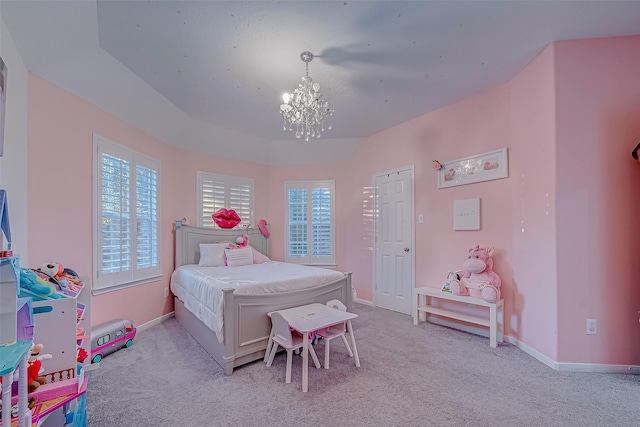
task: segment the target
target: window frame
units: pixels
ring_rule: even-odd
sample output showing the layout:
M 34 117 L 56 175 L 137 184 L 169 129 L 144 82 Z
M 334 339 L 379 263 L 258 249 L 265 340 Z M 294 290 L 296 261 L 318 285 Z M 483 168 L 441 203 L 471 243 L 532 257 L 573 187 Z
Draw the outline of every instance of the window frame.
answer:
M 94 261 L 92 294 L 97 295 L 138 285 L 158 281 L 162 276 L 162 234 L 161 230 L 162 218 L 162 174 L 161 161 L 122 145 L 94 133 L 93 138 L 93 181 L 92 185 L 93 195 L 93 243 Z M 103 186 L 102 163 L 103 155 L 110 155 L 129 162 L 130 168 L 129 196 L 130 216 L 128 224 L 131 231 L 129 237 L 131 244 L 129 254 L 131 266 L 129 270 L 106 274 L 102 272 L 102 204 Z M 136 190 L 137 182 L 137 174 L 136 170 L 139 166 L 155 171 L 156 179 L 155 191 L 156 195 L 155 212 L 155 251 L 157 259 L 157 265 L 144 268 L 137 268 L 137 222 L 136 203 L 138 194 Z
M 204 222 L 206 215 L 209 219 L 215 211 L 205 215 L 204 209 L 203 190 L 204 181 L 207 180 L 224 185 L 225 203 L 225 208 L 236 210 L 242 221 L 234 228 L 242 228 L 243 226 L 254 225 L 255 186 L 253 178 L 242 177 L 203 171 L 196 171 L 196 178 L 197 216 L 197 226 L 208 228 L 220 228 L 213 220 Z M 230 202 L 231 193 L 228 190 L 233 186 L 249 186 L 249 219 L 245 218 L 244 212 L 240 212 L 239 208 L 233 206 Z
M 284 243 L 284 262 L 322 267 L 336 268 L 336 239 L 335 192 L 335 180 L 309 180 L 307 181 L 285 181 L 285 193 L 284 202 L 285 206 Z M 330 233 L 330 249 L 331 255 L 324 257 L 315 257 L 309 252 L 303 257 L 290 255 L 290 226 L 289 222 L 291 202 L 289 196 L 290 189 L 303 189 L 307 190 L 307 202 L 311 197 L 311 191 L 318 188 L 329 188 L 330 192 L 330 216 L 331 220 Z M 312 248 L 312 233 L 308 233 L 310 228 L 308 226 L 306 240 L 307 248 Z M 312 218 L 312 212 L 313 208 L 312 203 L 307 203 L 307 218 Z M 307 223 L 310 224 L 310 219 Z

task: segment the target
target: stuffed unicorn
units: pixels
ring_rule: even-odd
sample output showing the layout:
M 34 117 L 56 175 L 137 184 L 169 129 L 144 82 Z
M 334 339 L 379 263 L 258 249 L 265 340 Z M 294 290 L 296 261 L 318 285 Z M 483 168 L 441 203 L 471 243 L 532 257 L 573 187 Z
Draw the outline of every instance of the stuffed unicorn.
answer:
M 498 274 L 493 271 L 493 261 L 492 257 L 495 252 L 494 247 L 486 248 L 481 248 L 477 246 L 469 250 L 467 259 L 463 264 L 463 274 L 459 280 L 452 278 L 450 281 L 451 292 L 455 295 L 468 295 L 472 297 L 483 299 L 488 302 L 494 303 L 500 299 L 500 295 L 501 279 Z

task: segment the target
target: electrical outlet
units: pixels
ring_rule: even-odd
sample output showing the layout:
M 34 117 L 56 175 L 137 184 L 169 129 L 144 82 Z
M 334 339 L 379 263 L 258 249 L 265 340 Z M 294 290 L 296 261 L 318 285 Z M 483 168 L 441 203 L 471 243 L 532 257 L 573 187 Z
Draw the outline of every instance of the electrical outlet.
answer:
M 166 287 L 164 289 L 164 296 L 166 299 L 169 295 L 169 289 L 170 288 Z
M 596 319 L 586 319 L 586 334 L 593 334 L 593 335 L 597 334 L 597 326 Z

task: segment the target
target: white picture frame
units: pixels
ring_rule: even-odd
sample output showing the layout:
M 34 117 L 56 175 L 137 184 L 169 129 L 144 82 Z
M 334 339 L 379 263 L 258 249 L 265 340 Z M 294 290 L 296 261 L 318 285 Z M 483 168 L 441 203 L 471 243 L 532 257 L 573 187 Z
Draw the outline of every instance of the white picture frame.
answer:
M 438 170 L 437 178 L 438 188 L 445 188 L 449 187 L 499 179 L 508 177 L 508 167 L 507 148 L 503 148 L 472 156 L 454 160 L 448 162 L 442 163 L 442 168 Z
M 453 228 L 455 231 L 468 230 L 480 230 L 480 198 L 471 198 L 473 199 L 455 200 L 453 202 Z

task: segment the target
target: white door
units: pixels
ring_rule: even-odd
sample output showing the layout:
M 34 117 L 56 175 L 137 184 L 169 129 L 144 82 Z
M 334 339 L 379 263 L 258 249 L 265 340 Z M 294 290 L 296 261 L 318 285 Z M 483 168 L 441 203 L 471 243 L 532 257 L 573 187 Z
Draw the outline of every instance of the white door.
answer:
M 406 314 L 411 314 L 412 304 L 412 293 L 414 286 L 414 267 L 415 259 L 413 247 L 414 243 L 414 215 L 413 166 L 375 175 L 374 180 L 375 196 L 374 200 L 375 224 L 374 269 L 375 302 L 376 306 Z

